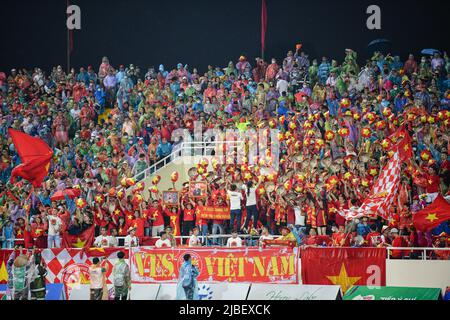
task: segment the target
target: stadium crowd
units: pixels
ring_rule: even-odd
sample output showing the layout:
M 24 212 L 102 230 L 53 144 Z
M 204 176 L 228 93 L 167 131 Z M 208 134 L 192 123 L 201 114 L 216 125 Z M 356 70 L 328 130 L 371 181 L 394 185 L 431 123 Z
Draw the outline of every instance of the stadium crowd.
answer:
M 256 59 L 253 64 L 242 55 L 236 63 L 230 61 L 225 68 L 209 66 L 205 74 L 180 63 L 169 71 L 162 65 L 145 71 L 134 65 L 114 67 L 105 56 L 97 70 L 91 66 L 66 73 L 60 65 L 47 73 L 39 68 L 12 70 L 7 74 L 0 72 L 0 139 L 1 151 L 0 174 L 0 224 L 2 249 L 28 244 L 41 248 L 61 247 L 63 234 L 78 235 L 95 225 L 95 246 L 118 246 L 118 238 L 124 237 L 124 246 L 142 245 L 157 237 L 156 247 L 180 245 L 174 236 L 190 236 L 186 245 L 258 245 L 258 241 L 243 239 L 242 233 L 260 237 L 259 245 L 281 233 L 281 240 L 293 241 L 298 245 L 339 246 L 449 247 L 450 228 L 447 220 L 429 232 L 417 231 L 411 217 L 434 200 L 438 193 L 449 195 L 450 60 L 446 54 L 425 55 L 418 59 L 411 54 L 406 60 L 377 52 L 360 67 L 356 51 L 347 48 L 343 63 L 325 58 L 311 60 L 299 45 L 281 61 Z M 184 183 L 179 205 L 172 208 L 164 206 L 157 185 L 145 186 L 139 182 L 143 171 L 172 152 L 183 141 L 178 137 L 172 140 L 172 131 L 184 127 L 193 135 L 195 121 L 200 121 L 204 129 L 280 130 L 279 171 L 265 176 L 259 169 L 272 161 L 270 153 L 238 163 L 213 164 L 216 177 L 210 179 L 200 163 L 195 179 L 208 181 L 208 198 L 192 199 Z M 402 164 L 400 187 L 388 220 L 377 217 L 365 217 L 346 221 L 341 210 L 359 207 L 393 153 L 392 148 L 396 141 L 392 135 L 403 127 L 412 139 L 413 157 Z M 21 162 L 8 133 L 9 127 L 43 139 L 54 151 L 52 164 L 42 187 L 35 190 L 27 201 L 32 186 L 24 180 L 10 182 L 11 170 Z M 202 220 L 199 211 L 205 205 L 231 208 L 231 220 Z M 80 193 L 72 199 L 66 196 L 52 201 L 54 193 L 69 189 Z M 201 238 L 213 234 L 233 234 L 228 240 Z M 152 188 L 148 200 L 139 195 L 144 187 Z M 393 253 L 394 258 L 415 254 L 399 250 Z

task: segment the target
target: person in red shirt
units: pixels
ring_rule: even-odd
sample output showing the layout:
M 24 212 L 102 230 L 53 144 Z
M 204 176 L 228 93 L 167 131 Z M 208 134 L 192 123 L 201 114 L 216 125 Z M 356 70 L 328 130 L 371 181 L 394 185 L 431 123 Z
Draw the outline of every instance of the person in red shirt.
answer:
M 47 244 L 47 241 L 45 235 L 48 226 L 46 221 L 42 221 L 42 218 L 38 215 L 36 215 L 33 222 L 31 223 L 30 228 L 30 234 L 33 245 L 37 247 L 38 248 L 46 248 Z
M 368 246 L 371 247 L 377 247 L 380 240 L 380 233 L 376 231 L 376 226 L 375 224 L 371 224 L 370 227 L 371 232 L 369 232 L 366 236 L 365 240 Z
M 427 202 L 431 202 L 435 199 L 431 199 L 431 198 L 433 194 L 437 194 L 439 192 L 440 184 L 440 178 L 434 166 L 431 167 L 429 167 L 428 172 L 425 176 L 427 180 L 426 193 L 430 194 L 432 194 L 427 197 Z
M 201 211 L 204 206 L 205 205 L 203 200 L 198 200 L 196 208 L 196 226 L 198 227 L 201 232 L 202 237 L 203 236 L 206 236 L 208 233 L 208 220 L 204 219 L 201 218 Z
M 142 239 L 145 235 L 144 226 L 145 228 L 145 223 L 147 219 L 144 217 L 142 215 L 140 210 L 135 210 L 134 215 L 135 218 L 131 224 L 132 227 L 136 229 L 136 237 L 140 238 L 139 239 L 139 242 L 142 243 Z
M 155 199 L 152 203 L 152 207 L 149 208 L 151 215 L 150 220 L 152 220 L 153 221 L 152 226 L 152 236 L 153 238 L 158 237 L 161 232 L 164 231 L 164 219 L 163 212 L 159 205 L 159 201 Z
M 129 225 L 127 224 L 124 216 L 119 216 L 116 226 L 118 232 L 118 236 L 123 237 L 127 236 L 128 234 L 127 230 L 129 229 Z
M 400 236 L 398 231 L 396 228 L 392 228 L 394 229 L 391 229 L 391 234 L 393 237 L 392 243 L 392 247 L 403 247 L 407 246 L 406 242 L 402 236 Z M 391 258 L 394 259 L 402 259 L 405 253 L 404 254 L 404 250 L 392 250 L 391 253 Z
M 344 226 L 339 226 L 338 228 L 334 227 L 334 232 L 332 235 L 332 246 L 335 247 L 349 247 L 350 245 L 350 237 L 344 232 L 345 228 Z
M 184 236 L 189 236 L 189 231 L 191 231 L 194 227 L 194 220 L 195 210 L 192 203 L 190 202 L 186 203 L 186 206 L 183 201 L 182 203 L 181 201 L 181 207 L 183 211 L 183 215 L 182 234 Z
M 170 227 L 172 228 L 174 237 L 175 236 L 180 236 L 180 230 L 179 223 L 181 211 L 179 207 L 175 207 L 175 206 L 169 208 L 164 205 L 163 206 L 164 214 L 169 217 L 170 221 Z

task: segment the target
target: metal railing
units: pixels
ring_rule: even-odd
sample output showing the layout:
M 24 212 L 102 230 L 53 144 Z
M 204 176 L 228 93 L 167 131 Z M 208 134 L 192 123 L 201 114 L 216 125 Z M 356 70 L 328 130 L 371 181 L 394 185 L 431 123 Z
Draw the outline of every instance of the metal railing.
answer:
M 402 259 L 407 257 L 412 260 L 432 260 L 432 258 L 436 258 L 437 252 L 441 253 L 447 253 L 447 261 L 450 257 L 450 248 L 443 248 L 435 247 L 431 248 L 417 247 L 386 247 L 387 253 L 387 260 L 393 259 L 391 256 L 393 251 L 400 252 L 402 253 Z
M 234 140 L 232 141 L 210 141 L 188 142 L 182 142 L 179 146 L 175 146 L 177 150 L 173 150 L 170 154 L 154 163 L 144 170 L 136 174 L 133 178 L 137 181 L 144 180 L 160 171 L 161 170 L 170 163 L 179 158 L 184 157 L 195 157 L 203 157 L 215 155 L 219 154 L 223 155 L 227 155 L 227 149 L 231 148 L 236 149 L 240 147 L 243 143 L 243 141 L 238 141 Z M 225 145 L 225 154 L 223 149 Z

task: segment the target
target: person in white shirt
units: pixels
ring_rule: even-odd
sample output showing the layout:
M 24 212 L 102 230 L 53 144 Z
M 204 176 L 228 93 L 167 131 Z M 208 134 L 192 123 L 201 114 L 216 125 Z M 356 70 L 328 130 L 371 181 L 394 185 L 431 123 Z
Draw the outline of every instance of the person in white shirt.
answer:
M 227 242 L 226 246 L 229 247 L 242 247 L 242 239 L 238 237 L 237 231 L 233 231 L 232 233 L 232 237 L 227 240 Z
M 264 243 L 264 240 L 272 240 L 274 239 L 272 235 L 271 236 L 268 230 L 268 229 L 269 228 L 263 227 L 261 235 L 259 239 L 259 244 L 261 247 Z
M 168 234 L 164 231 L 160 233 L 160 239 L 157 240 L 155 244 L 155 247 L 158 248 L 167 247 L 171 247 L 172 245 L 170 239 L 168 239 L 167 235 Z
M 102 300 L 103 292 L 105 284 L 105 275 L 107 270 L 101 266 L 99 258 L 95 257 L 93 260 L 93 264 L 89 267 L 90 281 L 90 300 Z
M 109 241 L 109 246 L 112 247 L 117 247 L 118 245 L 118 241 L 117 237 L 118 233 L 116 228 L 112 228 L 110 231 L 111 235 L 108 237 Z
M 302 233 L 305 234 L 306 230 L 306 226 L 305 221 L 306 219 L 305 212 L 302 212 L 301 208 L 298 204 L 293 201 L 290 202 L 293 207 L 295 216 L 295 221 L 294 226 L 298 233 Z
M 256 202 L 256 190 L 257 188 L 253 186 L 253 181 L 249 181 L 248 183 L 243 185 L 242 188 L 246 196 L 246 209 L 247 213 L 246 218 L 244 225 L 244 229 L 247 230 L 250 220 L 251 219 L 252 219 L 253 227 L 255 230 L 257 227 L 257 223 L 259 218 L 259 214 Z
M 48 221 L 48 248 L 60 248 L 60 235 L 62 223 L 62 221 L 58 216 L 58 211 L 54 209 L 53 208 L 52 213 L 52 214 L 47 217 Z
M 135 236 L 136 228 L 130 227 L 130 229 L 128 231 L 129 234 L 125 237 L 124 242 L 124 246 L 127 247 L 137 247 L 138 245 L 138 238 Z
M 232 230 L 234 229 L 234 225 L 235 219 L 237 225 L 236 230 L 240 231 L 241 225 L 241 218 L 242 214 L 241 207 L 241 202 L 243 198 L 241 192 L 237 190 L 237 186 L 233 183 L 230 188 L 227 192 L 229 198 L 230 212 L 230 224 L 229 229 Z
M 289 83 L 285 80 L 281 78 L 280 79 L 278 75 L 277 77 L 278 79 L 276 86 L 276 88 L 279 92 L 280 96 L 284 95 L 283 94 L 283 92 L 287 93 L 288 91 L 288 89 Z
M 202 245 L 200 239 L 199 240 L 198 235 L 199 231 L 197 227 L 194 227 L 192 231 L 192 234 L 190 238 L 189 239 L 189 247 L 193 247 L 200 246 Z
M 107 230 L 106 227 L 101 227 L 100 232 L 101 234 L 95 238 L 94 245 L 96 247 L 102 247 L 100 248 L 110 247 L 110 238 L 107 234 Z

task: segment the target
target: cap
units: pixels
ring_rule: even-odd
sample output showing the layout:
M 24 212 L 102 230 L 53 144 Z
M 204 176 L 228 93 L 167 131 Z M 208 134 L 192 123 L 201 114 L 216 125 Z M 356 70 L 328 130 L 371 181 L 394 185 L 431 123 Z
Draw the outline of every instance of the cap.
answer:
M 399 232 L 398 229 L 394 228 L 392 230 L 391 228 L 391 233 L 398 233 Z

